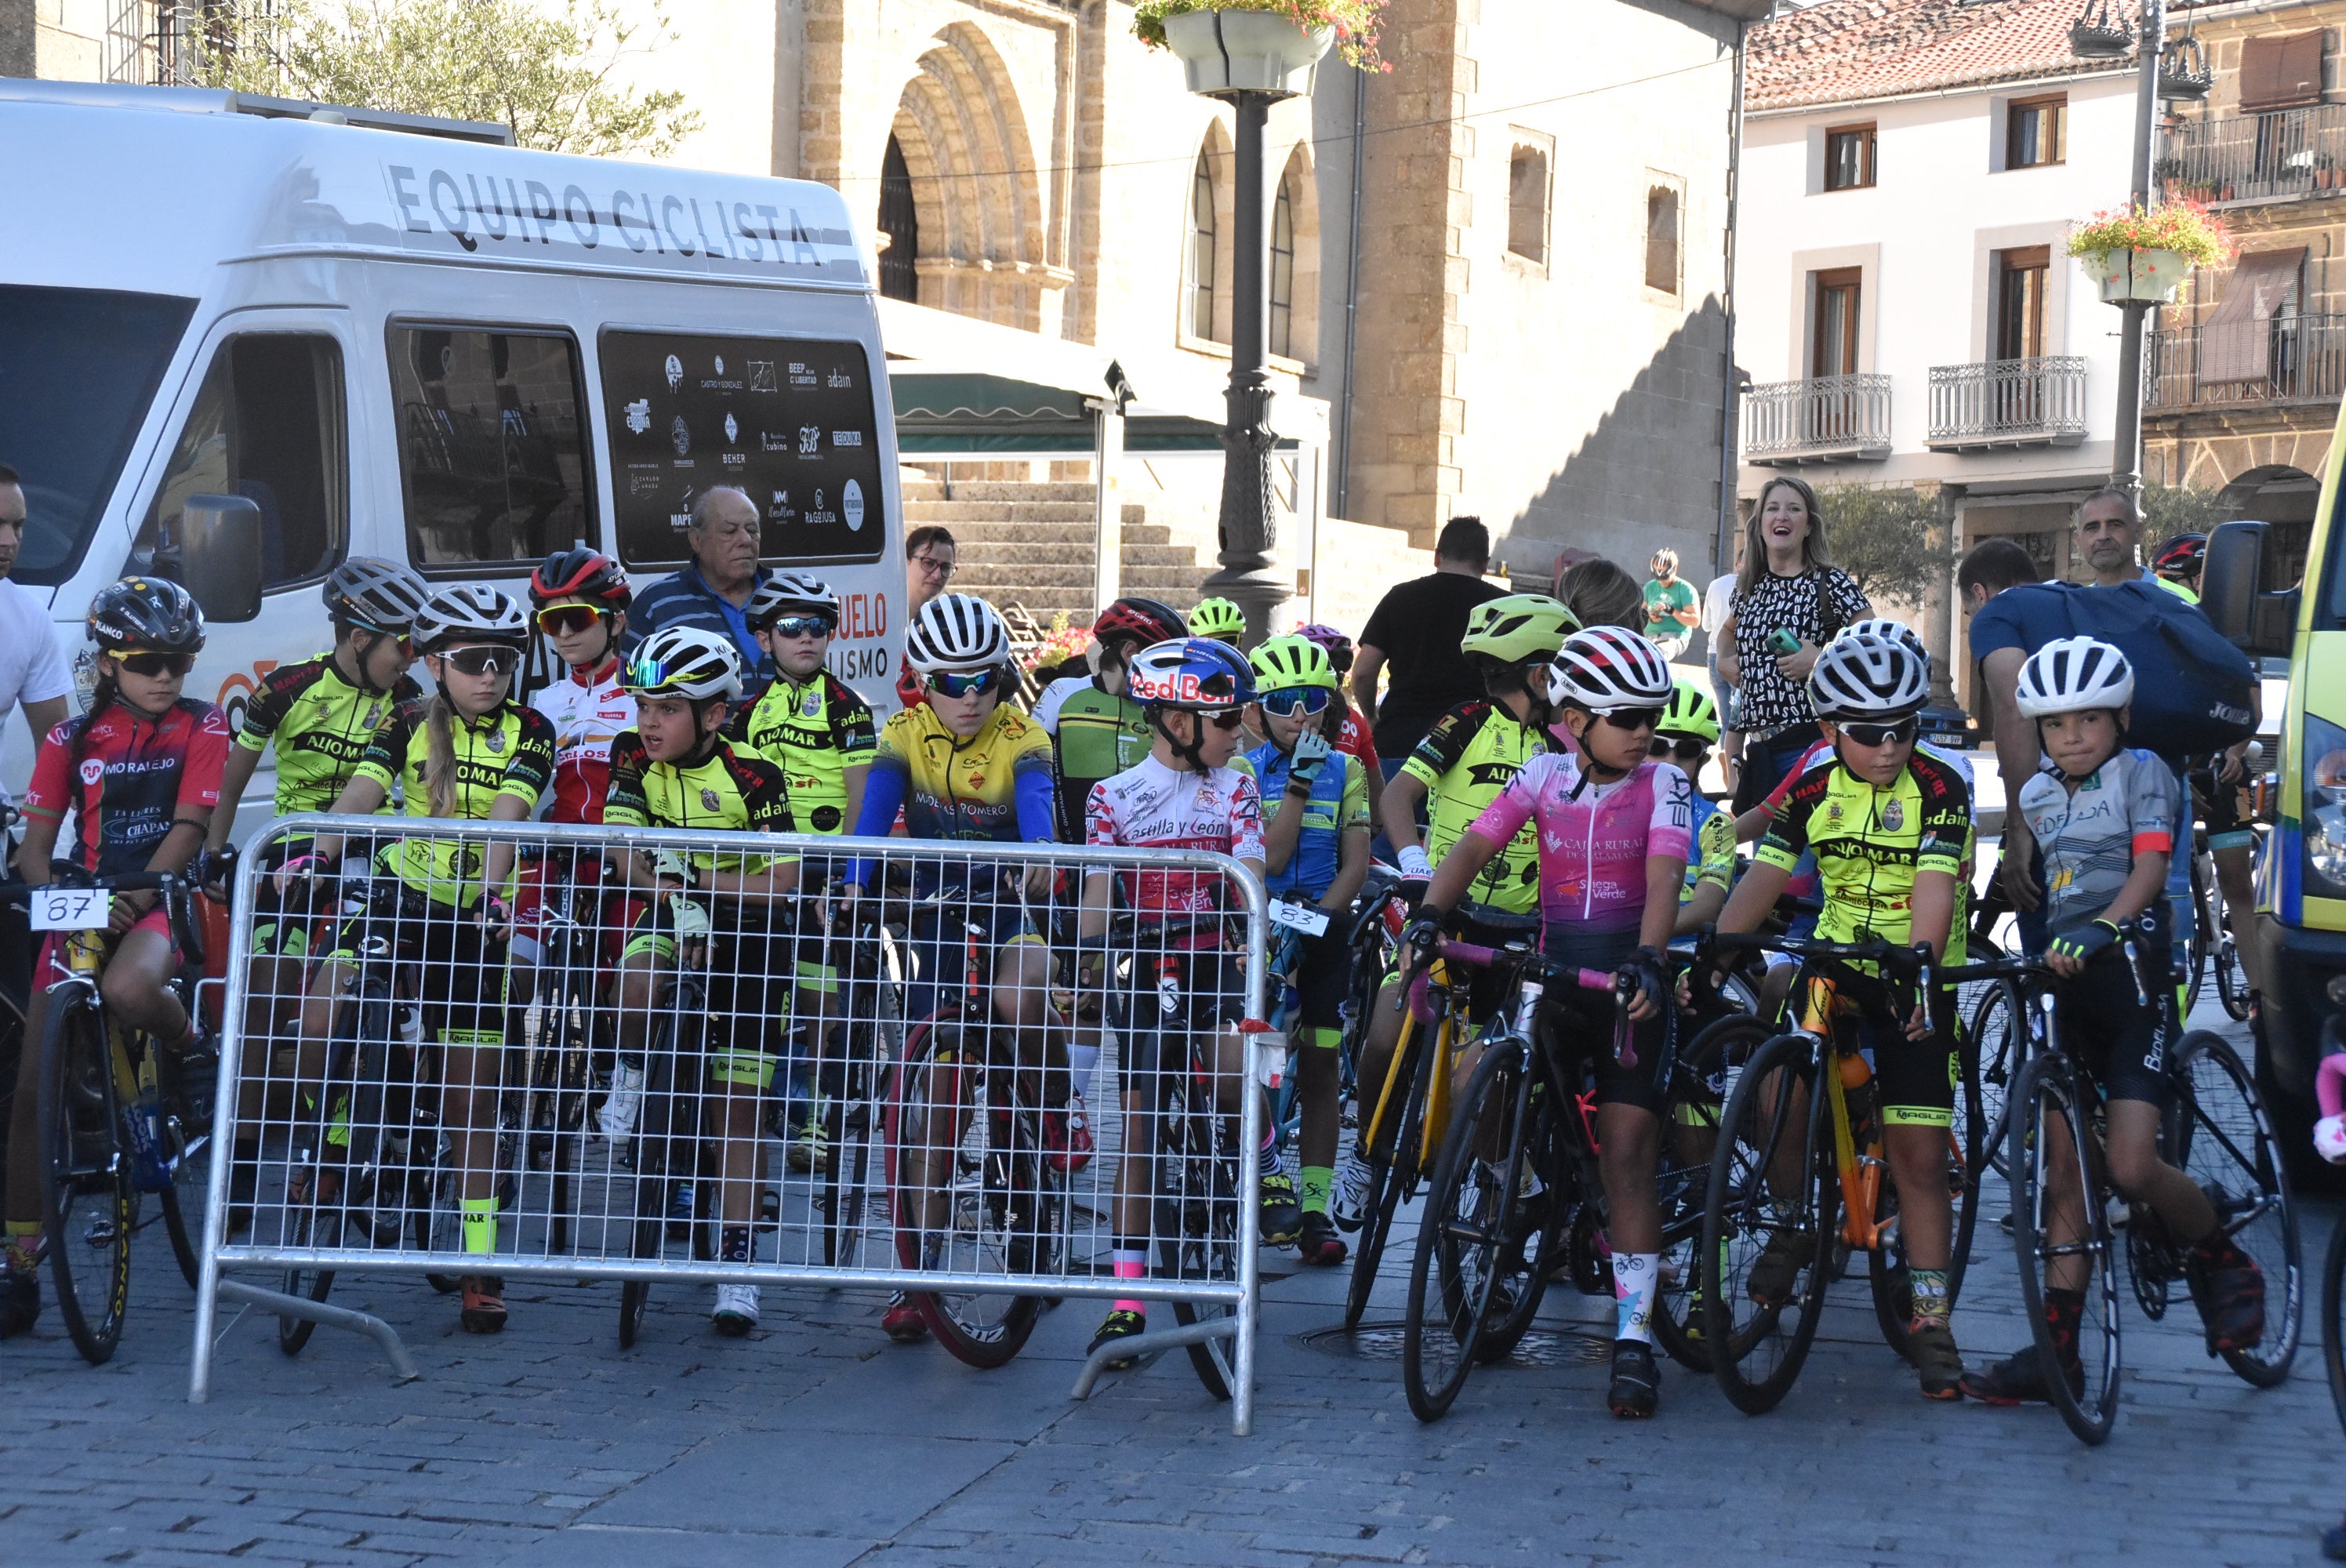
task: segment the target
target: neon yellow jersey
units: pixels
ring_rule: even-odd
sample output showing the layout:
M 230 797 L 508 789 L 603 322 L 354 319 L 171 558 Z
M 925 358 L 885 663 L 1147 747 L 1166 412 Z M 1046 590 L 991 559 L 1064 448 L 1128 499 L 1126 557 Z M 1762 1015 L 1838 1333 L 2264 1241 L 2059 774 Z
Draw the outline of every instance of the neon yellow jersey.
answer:
M 1943 872 L 1959 883 L 1971 832 L 1968 790 L 1954 768 L 1918 749 L 1891 786 L 1876 788 L 1836 760 L 1812 768 L 1800 777 L 1755 855 L 1756 861 L 1790 871 L 1806 849 L 1815 851 L 1824 901 L 1816 930 L 1820 940 L 1847 943 L 1879 938 L 1902 946 L 1912 941 L 1912 901 L 1915 877 L 1923 871 Z M 1963 962 L 1965 933 L 1959 906 L 1946 942 L 1945 962 Z
M 452 714 L 449 728 L 454 770 L 453 804 L 445 820 L 486 820 L 498 799 L 511 797 L 533 811 L 554 770 L 555 733 L 551 722 L 539 710 L 508 701 L 475 721 Z M 399 794 L 404 817 L 431 820 L 429 699 L 418 697 L 398 706 L 361 758 L 352 774 Z M 480 898 L 483 864 L 478 847 L 424 837 L 401 840 L 382 852 L 382 864 L 409 886 L 438 902 L 469 907 Z
M 784 833 L 797 831 L 782 768 L 756 752 L 720 739 L 709 758 L 689 767 L 652 759 L 635 729 L 615 738 L 603 820 L 610 825 Z M 796 859 L 795 855 L 770 856 L 695 853 L 688 858 L 698 868 L 752 875 Z
M 1426 787 L 1429 799 L 1428 859 L 1435 866 L 1484 810 L 1496 799 L 1525 761 L 1550 749 L 1545 734 L 1491 702 L 1476 699 L 1454 708 L 1437 720 L 1401 769 Z M 1528 821 L 1475 879 L 1466 895 L 1468 901 L 1506 913 L 1531 914 L 1539 909 L 1537 825 Z

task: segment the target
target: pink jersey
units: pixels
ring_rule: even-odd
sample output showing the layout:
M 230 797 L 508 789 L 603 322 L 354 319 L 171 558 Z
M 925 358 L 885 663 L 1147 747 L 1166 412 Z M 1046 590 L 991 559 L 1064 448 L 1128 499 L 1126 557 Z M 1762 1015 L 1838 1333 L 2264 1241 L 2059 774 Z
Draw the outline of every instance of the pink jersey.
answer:
M 1210 850 L 1260 864 L 1265 858 L 1260 800 L 1254 779 L 1225 766 L 1202 776 L 1189 769 L 1174 770 L 1151 756 L 1127 770 L 1094 784 L 1086 803 L 1086 842 L 1093 845 Z M 1219 875 L 1151 869 L 1118 872 L 1129 907 L 1140 912 L 1172 915 L 1211 911 L 1221 908 Z
M 552 722 L 556 737 L 556 770 L 547 820 L 568 823 L 601 823 L 609 775 L 611 745 L 617 733 L 635 728 L 635 702 L 619 684 L 620 662 L 614 657 L 600 672 L 570 672 L 534 694 L 530 702 Z
M 1649 858 L 1686 861 L 1691 842 L 1691 788 L 1684 773 L 1669 761 L 1645 761 L 1623 779 L 1600 786 L 1583 775 L 1580 757 L 1550 752 L 1532 757 L 1467 830 L 1494 847 L 1509 844 L 1528 820 L 1535 821 L 1538 833 L 1541 911 L 1548 933 L 1607 934 L 1638 928 L 1646 901 Z

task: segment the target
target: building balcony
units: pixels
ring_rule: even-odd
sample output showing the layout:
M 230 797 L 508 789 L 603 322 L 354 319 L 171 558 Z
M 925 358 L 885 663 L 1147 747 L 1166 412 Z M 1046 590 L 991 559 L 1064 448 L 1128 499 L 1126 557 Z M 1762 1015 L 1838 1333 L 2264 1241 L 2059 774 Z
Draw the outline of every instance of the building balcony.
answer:
M 1890 455 L 1891 390 L 1888 375 L 1857 374 L 1751 385 L 1743 392 L 1743 460 L 1757 465 L 1788 465 L 1840 461 L 1882 461 Z
M 2346 315 L 2297 315 L 2227 326 L 2161 330 L 2151 334 L 2145 376 L 2145 413 L 2175 414 L 2197 409 L 2320 405 L 2334 408 L 2346 394 Z
M 2346 105 L 2324 105 L 2192 121 L 2162 132 L 2161 155 L 2157 169 L 2162 196 L 2214 203 L 2288 200 L 2334 191 L 2346 195 Z
M 2086 434 L 2086 359 L 2076 356 L 2052 356 L 1931 367 L 1927 446 L 1935 451 L 1964 451 L 2035 445 L 2076 446 Z

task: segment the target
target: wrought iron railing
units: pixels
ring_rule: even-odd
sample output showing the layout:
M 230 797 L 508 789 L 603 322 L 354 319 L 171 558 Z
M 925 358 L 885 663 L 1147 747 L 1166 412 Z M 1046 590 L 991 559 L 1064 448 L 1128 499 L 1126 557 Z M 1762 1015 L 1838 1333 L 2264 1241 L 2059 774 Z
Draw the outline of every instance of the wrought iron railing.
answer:
M 2178 410 L 2189 407 L 2302 402 L 2337 403 L 2346 393 L 2346 315 L 2320 314 L 2277 318 L 2267 321 L 2163 330 L 2153 333 L 2145 379 L 2145 406 L 2147 411 Z M 2264 358 L 2260 374 L 2241 376 L 2230 372 L 2257 369 L 2250 334 L 2263 334 Z M 2232 334 L 2212 363 L 2205 351 L 2212 336 Z M 2211 371 L 2225 379 L 2207 379 Z
M 1743 455 L 1747 461 L 1762 463 L 1821 460 L 1831 457 L 1883 458 L 1890 453 L 1891 378 L 1882 374 L 1854 374 L 1749 386 L 1743 392 Z
M 238 52 L 271 48 L 277 41 L 278 0 L 107 0 L 109 19 L 101 49 L 101 69 L 107 81 L 137 86 L 206 86 L 227 68 Z
M 2325 105 L 2197 120 L 2163 131 L 2157 173 L 2163 196 L 2211 202 L 2277 199 L 2334 188 L 2346 190 L 2346 105 Z
M 2086 359 L 2078 356 L 2052 356 L 1931 367 L 1930 404 L 1926 444 L 1935 448 L 1958 448 L 2030 443 L 2073 445 L 2082 442 L 2086 429 Z

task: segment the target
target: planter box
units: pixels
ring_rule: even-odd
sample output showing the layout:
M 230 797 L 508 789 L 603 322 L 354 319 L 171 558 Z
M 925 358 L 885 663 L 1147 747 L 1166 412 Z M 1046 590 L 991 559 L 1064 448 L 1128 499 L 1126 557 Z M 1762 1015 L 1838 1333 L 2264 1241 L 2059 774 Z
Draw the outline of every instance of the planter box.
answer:
M 2190 275 L 2192 265 L 2178 252 L 2162 249 L 2091 251 L 2078 258 L 2089 275 L 2096 279 L 2103 302 L 2118 303 L 2133 300 L 2154 302 L 2172 301 L 2180 284 Z
M 1303 96 L 1311 90 L 1316 65 L 1333 42 L 1333 29 L 1307 31 L 1287 18 L 1270 13 L 1223 10 L 1188 12 L 1165 18 L 1167 44 L 1184 65 L 1188 92 L 1216 97 L 1241 91 L 1267 92 L 1283 97 Z

